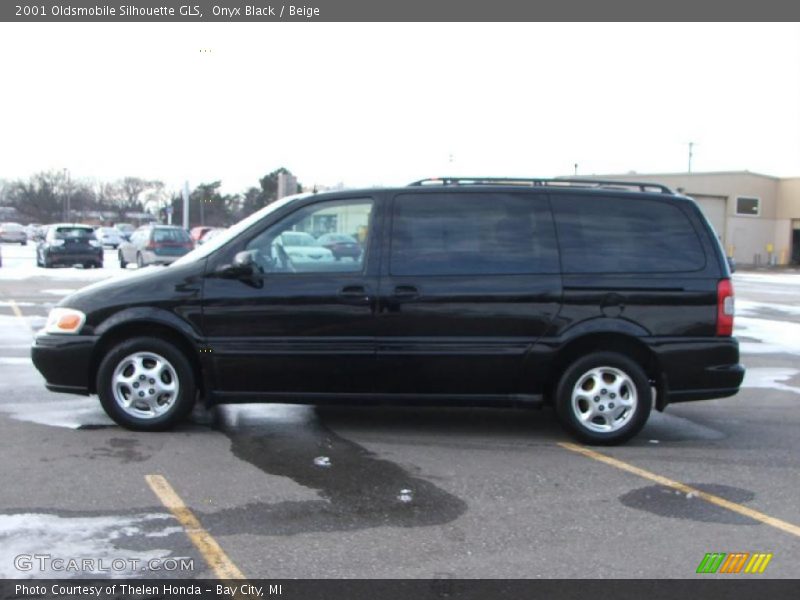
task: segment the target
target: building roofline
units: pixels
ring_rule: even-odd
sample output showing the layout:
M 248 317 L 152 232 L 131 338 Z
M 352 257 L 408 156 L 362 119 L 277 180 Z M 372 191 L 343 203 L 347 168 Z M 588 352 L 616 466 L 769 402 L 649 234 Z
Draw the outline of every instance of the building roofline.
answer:
M 708 171 L 704 172 L 700 171 L 688 172 L 646 173 L 637 172 L 613 174 L 596 174 L 571 176 L 577 178 L 629 178 L 634 177 L 638 179 L 645 179 L 651 177 L 682 177 L 705 176 L 718 176 L 747 175 L 765 178 L 779 181 L 785 179 L 795 179 L 800 177 L 800 176 L 788 177 L 779 177 L 751 171 L 747 170 L 732 170 L 728 171 Z

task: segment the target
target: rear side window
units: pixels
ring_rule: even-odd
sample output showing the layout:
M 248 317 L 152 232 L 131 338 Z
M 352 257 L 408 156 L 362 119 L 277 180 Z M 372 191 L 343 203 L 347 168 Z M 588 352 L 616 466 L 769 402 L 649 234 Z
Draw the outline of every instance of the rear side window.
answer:
M 677 207 L 668 203 L 638 198 L 627 199 L 597 196 L 553 196 L 552 204 L 557 227 L 564 273 L 625 273 L 683 272 L 701 270 L 705 265 L 705 255 L 699 239 L 687 216 Z
M 390 267 L 390 274 L 400 276 L 429 275 L 485 275 L 551 273 L 558 273 L 558 260 L 552 218 L 547 200 L 533 195 L 489 193 L 400 194 L 394 199 Z
M 154 229 L 153 234 L 153 241 L 156 243 L 183 243 L 191 241 L 188 233 L 181 229 Z

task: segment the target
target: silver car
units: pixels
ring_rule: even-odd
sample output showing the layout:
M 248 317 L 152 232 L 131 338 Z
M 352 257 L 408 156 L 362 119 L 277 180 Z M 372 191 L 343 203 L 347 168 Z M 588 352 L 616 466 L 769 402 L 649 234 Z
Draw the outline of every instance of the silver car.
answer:
M 115 249 L 116 249 L 122 244 L 123 240 L 122 234 L 116 228 L 108 227 L 100 227 L 95 230 L 95 235 L 98 241 L 104 246 L 110 246 Z
M 0 242 L 20 243 L 22 245 L 26 245 L 28 238 L 24 228 L 21 224 L 8 222 L 6 223 L 0 223 Z
M 126 268 L 128 264 L 135 262 L 138 267 L 154 264 L 170 264 L 193 249 L 194 245 L 188 233 L 180 227 L 161 225 L 148 225 L 139 228 L 132 234 L 129 241 L 123 241 L 118 250 L 119 263 L 121 268 Z

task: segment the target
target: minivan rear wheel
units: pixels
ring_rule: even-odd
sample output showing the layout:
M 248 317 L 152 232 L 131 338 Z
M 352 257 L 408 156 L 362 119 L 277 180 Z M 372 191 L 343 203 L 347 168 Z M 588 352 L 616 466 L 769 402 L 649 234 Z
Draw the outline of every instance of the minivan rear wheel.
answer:
M 192 368 L 184 354 L 172 344 L 159 338 L 137 337 L 121 343 L 111 349 L 101 363 L 98 371 L 96 385 L 101 404 L 108 415 L 121 426 L 137 431 L 159 431 L 169 429 L 184 419 L 192 409 L 196 393 Z
M 648 376 L 637 362 L 622 354 L 610 352 L 596 352 L 578 359 L 565 370 L 556 388 L 555 400 L 557 414 L 562 425 L 582 441 L 593 444 L 610 445 L 622 443 L 636 435 L 645 424 L 651 411 L 652 399 Z

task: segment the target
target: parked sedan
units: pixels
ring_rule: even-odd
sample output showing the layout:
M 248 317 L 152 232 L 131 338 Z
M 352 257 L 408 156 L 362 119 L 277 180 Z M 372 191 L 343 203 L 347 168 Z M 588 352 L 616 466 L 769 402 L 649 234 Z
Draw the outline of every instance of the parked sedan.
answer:
M 88 225 L 62 223 L 49 226 L 45 237 L 37 245 L 36 260 L 37 266 L 48 268 L 59 265 L 67 265 L 82 264 L 85 268 L 94 267 L 99 268 L 103 266 L 103 250 L 102 245 L 95 237 L 92 227 Z
M 28 240 L 34 240 L 38 241 L 42 238 L 44 233 L 43 226 L 40 224 L 33 223 L 26 226 L 25 230 Z
M 355 261 L 361 256 L 361 248 L 357 241 L 350 235 L 334 233 L 328 233 L 320 236 L 317 241 L 320 245 L 330 250 L 337 261 L 345 257 L 350 258 Z
M 114 228 L 118 230 L 122 239 L 128 241 L 135 230 L 134 226 L 128 223 L 115 223 Z
M 136 263 L 138 267 L 154 264 L 170 264 L 193 249 L 194 245 L 188 233 L 180 227 L 160 225 L 152 226 L 139 227 L 131 236 L 130 241 L 121 243 L 118 252 L 119 263 L 121 268 L 126 268 L 129 263 Z
M 0 224 L 0 242 L 20 243 L 22 245 L 26 245 L 28 237 L 23 226 L 17 223 L 10 223 L 8 222 Z
M 118 229 L 110 227 L 101 227 L 95 230 L 95 234 L 99 242 L 104 246 L 110 246 L 115 249 L 117 249 L 124 239 Z
M 306 265 L 316 263 L 334 262 L 334 255 L 330 250 L 321 246 L 318 242 L 311 234 L 303 232 L 292 231 L 282 233 L 279 238 L 279 244 L 285 252 L 293 265 Z

